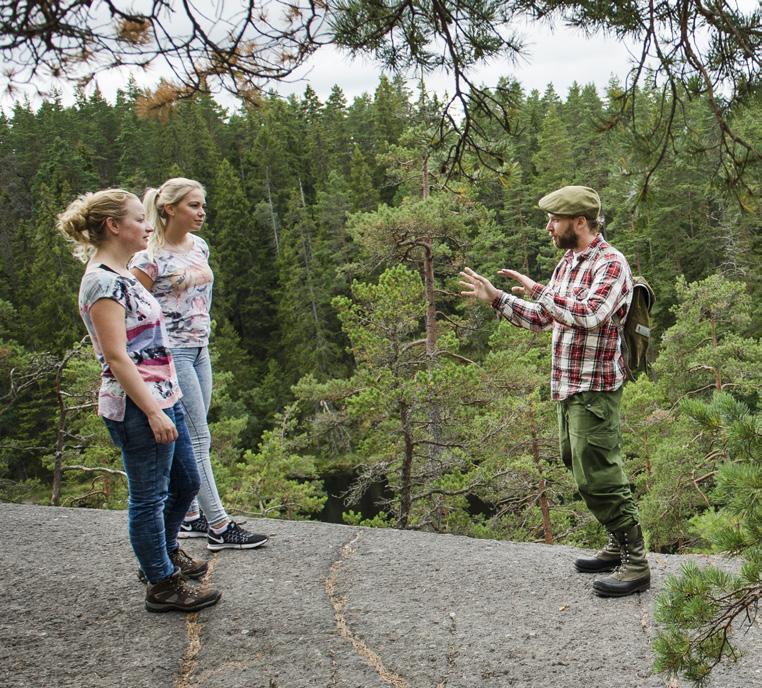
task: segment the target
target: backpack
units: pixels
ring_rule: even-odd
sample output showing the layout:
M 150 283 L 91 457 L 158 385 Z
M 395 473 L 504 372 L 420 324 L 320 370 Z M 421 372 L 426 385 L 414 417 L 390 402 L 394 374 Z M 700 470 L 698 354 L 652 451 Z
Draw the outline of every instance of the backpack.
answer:
M 627 379 L 633 382 L 639 374 L 644 372 L 649 374 L 651 367 L 647 355 L 651 334 L 651 310 L 655 301 L 655 293 L 643 276 L 633 276 L 633 297 L 628 311 L 621 324 L 620 335 L 622 354 L 625 364 Z

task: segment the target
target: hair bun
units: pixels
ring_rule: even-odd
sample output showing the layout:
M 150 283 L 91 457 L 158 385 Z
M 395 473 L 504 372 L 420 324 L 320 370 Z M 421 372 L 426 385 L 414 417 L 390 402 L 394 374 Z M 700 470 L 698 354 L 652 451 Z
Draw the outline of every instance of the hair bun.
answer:
M 106 238 L 105 222 L 109 218 L 120 219 L 126 215 L 126 203 L 129 198 L 136 198 L 133 194 L 121 189 L 107 189 L 92 193 L 84 193 L 71 202 L 63 212 L 58 215 L 57 222 L 58 229 L 70 240 L 75 244 L 73 251 L 77 257 L 86 262 L 96 249 Z
M 64 234 L 79 243 L 88 241 L 88 221 L 87 212 L 90 198 L 92 197 L 92 193 L 85 193 L 77 198 L 67 207 L 65 211 L 58 215 L 58 227 Z

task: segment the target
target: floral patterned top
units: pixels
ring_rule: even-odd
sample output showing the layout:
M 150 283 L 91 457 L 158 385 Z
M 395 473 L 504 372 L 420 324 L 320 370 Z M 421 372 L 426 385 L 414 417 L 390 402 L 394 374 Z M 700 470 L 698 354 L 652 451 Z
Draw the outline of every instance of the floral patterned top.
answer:
M 104 298 L 114 300 L 125 309 L 126 344 L 127 352 L 160 408 L 170 408 L 182 397 L 170 351 L 160 306 L 150 293 L 135 278 L 123 276 L 102 265 L 90 267 L 82 278 L 79 294 L 79 307 L 81 316 L 92 340 L 94 350 L 102 369 L 102 379 L 99 395 L 98 414 L 111 420 L 122 421 L 125 413 L 126 393 L 111 371 L 105 358 L 90 316 L 90 310 L 97 301 Z
M 194 244 L 190 251 L 174 251 L 165 247 L 151 258 L 146 250 L 136 253 L 129 267 L 140 269 L 153 280 L 152 293 L 161 306 L 166 324 L 170 347 L 184 348 L 203 347 L 208 345 L 211 326 L 210 313 L 212 297 L 213 273 L 209 265 L 209 249 L 207 243 L 195 234 L 191 234 Z

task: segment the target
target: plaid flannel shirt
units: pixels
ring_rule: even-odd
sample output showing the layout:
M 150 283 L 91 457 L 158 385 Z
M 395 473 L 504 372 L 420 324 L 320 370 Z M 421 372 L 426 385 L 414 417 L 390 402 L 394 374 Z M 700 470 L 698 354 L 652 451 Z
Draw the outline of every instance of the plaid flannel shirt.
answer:
M 619 324 L 626 314 L 632 298 L 633 284 L 631 270 L 624 256 L 598 235 L 585 250 L 577 254 L 569 249 L 556 267 L 547 286 L 538 285 L 531 291 L 534 303 L 503 292 L 494 305 L 498 313 L 515 325 L 536 331 L 552 329 L 552 358 L 551 391 L 553 400 L 562 400 L 581 391 L 614 391 L 625 381 L 625 369 L 620 345 Z

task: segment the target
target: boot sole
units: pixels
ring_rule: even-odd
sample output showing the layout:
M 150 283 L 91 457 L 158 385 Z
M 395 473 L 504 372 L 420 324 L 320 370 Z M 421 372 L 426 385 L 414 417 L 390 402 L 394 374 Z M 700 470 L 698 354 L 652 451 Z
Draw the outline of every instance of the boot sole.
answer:
M 603 590 L 598 588 L 593 585 L 593 592 L 600 597 L 624 597 L 633 594 L 647 591 L 650 587 L 650 580 L 640 584 L 636 587 L 625 590 L 613 590 L 615 589 Z
M 158 603 L 150 602 L 146 600 L 145 607 L 147 611 L 155 613 L 163 613 L 171 611 L 190 612 L 198 611 L 215 604 L 222 598 L 221 592 L 218 596 L 208 599 L 191 606 L 187 605 L 180 605 L 173 603 Z

